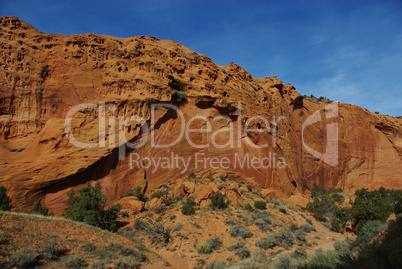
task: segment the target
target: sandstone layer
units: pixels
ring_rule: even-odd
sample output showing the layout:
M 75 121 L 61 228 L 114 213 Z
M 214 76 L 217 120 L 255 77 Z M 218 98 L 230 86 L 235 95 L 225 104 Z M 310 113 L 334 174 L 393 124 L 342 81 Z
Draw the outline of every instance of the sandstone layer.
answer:
M 146 192 L 168 180 L 184 178 L 191 172 L 209 179 L 219 176 L 234 177 L 253 185 L 272 190 L 278 199 L 305 193 L 316 182 L 327 188 L 341 188 L 347 193 L 363 187 L 375 189 L 381 186 L 391 188 L 402 188 L 402 119 L 373 113 L 365 109 L 347 104 L 332 104 L 304 99 L 291 84 L 285 84 L 276 77 L 254 78 L 245 70 L 234 63 L 224 66 L 216 64 L 208 58 L 172 41 L 143 36 L 121 38 L 92 34 L 67 36 L 43 33 L 15 17 L 1 17 L 0 22 L 0 184 L 7 187 L 15 210 L 27 210 L 40 198 L 59 215 L 65 206 L 66 192 L 80 187 L 88 181 L 101 181 L 103 191 L 111 202 L 118 200 L 121 195 L 134 186 L 142 186 Z M 230 167 L 226 169 L 209 165 L 196 165 L 194 158 L 197 153 L 204 158 L 226 158 L 233 160 L 235 156 L 271 160 L 271 168 Z M 190 159 L 189 168 L 185 170 L 177 166 L 164 169 L 155 169 L 155 165 L 144 168 L 130 163 L 130 155 L 158 159 L 176 156 Z M 209 128 L 211 132 L 193 132 L 168 148 L 155 148 L 155 144 L 168 144 L 180 138 L 183 122 L 193 129 Z M 311 150 L 325 153 L 331 145 L 336 145 L 337 156 L 335 165 L 312 155 Z M 70 126 L 66 126 L 66 117 L 71 109 L 86 102 L 94 106 L 75 113 Z M 97 143 L 96 147 L 80 148 L 71 143 L 71 136 L 84 143 Z M 121 133 L 128 142 L 145 141 L 133 148 L 119 147 L 124 143 Z M 328 139 L 331 124 L 337 128 L 336 139 Z M 313 117 L 321 119 L 303 129 L 303 124 Z M 246 122 L 254 130 L 243 135 Z M 134 120 L 119 124 L 119 118 L 126 119 L 137 116 Z M 179 112 L 166 105 L 180 108 Z M 204 117 L 192 121 L 193 116 Z M 141 128 L 145 122 L 149 129 Z M 154 109 L 152 105 L 164 105 Z M 254 147 L 266 144 L 266 148 Z M 217 142 L 218 146 L 213 146 L 212 141 Z

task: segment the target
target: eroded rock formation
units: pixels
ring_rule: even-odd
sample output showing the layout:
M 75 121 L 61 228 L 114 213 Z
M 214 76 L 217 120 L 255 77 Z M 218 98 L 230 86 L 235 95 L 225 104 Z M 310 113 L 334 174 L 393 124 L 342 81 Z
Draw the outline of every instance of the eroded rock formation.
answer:
M 338 104 L 336 117 L 326 118 L 329 103 L 304 100 L 294 87 L 274 77 L 254 78 L 246 71 L 234 63 L 224 66 L 215 64 L 209 58 L 172 41 L 142 36 L 121 38 L 92 34 L 67 36 L 43 33 L 15 17 L 2 17 L 0 39 L 0 185 L 7 186 L 15 210 L 28 210 L 38 198 L 43 198 L 47 206 L 59 214 L 65 205 L 67 190 L 80 188 L 86 181 L 100 181 L 109 201 L 115 201 L 131 187 L 140 186 L 148 190 L 165 182 L 185 177 L 190 172 L 210 178 L 221 175 L 229 177 L 235 176 L 243 181 L 276 191 L 278 197 L 304 193 L 315 181 L 327 187 L 340 187 L 347 193 L 363 187 L 374 189 L 379 187 L 402 188 L 402 119 L 371 113 L 365 109 L 347 104 Z M 271 168 L 230 167 L 226 169 L 195 163 L 195 153 L 204 158 L 257 158 L 272 161 Z M 327 125 L 337 123 L 339 157 L 335 166 L 329 165 L 313 156 L 304 146 L 325 153 L 327 145 Z M 158 168 L 154 165 L 146 168 L 133 164 L 133 156 L 139 160 L 143 157 L 158 159 L 174 156 L 190 159 L 188 170 L 182 167 Z M 151 138 L 158 144 L 168 144 L 180 137 L 183 120 L 187 125 L 194 116 L 202 116 L 209 120 L 196 119 L 188 126 L 194 129 L 210 127 L 210 132 L 193 132 L 168 148 L 154 148 Z M 74 113 L 70 132 L 65 131 L 66 117 L 71 109 L 85 102 L 94 106 Z M 125 152 L 119 147 L 124 141 L 119 136 L 123 131 L 125 139 L 133 143 L 144 139 L 145 143 L 132 149 L 125 146 Z M 317 111 L 322 119 L 305 128 L 302 137 L 303 123 Z M 69 141 L 72 135 L 81 142 L 99 144 L 95 147 L 79 148 Z M 249 129 L 261 129 L 243 135 L 245 123 L 254 116 L 262 116 L 249 122 Z M 135 115 L 142 118 L 143 122 L 135 120 L 119 124 L 119 118 L 126 119 Z M 234 141 L 224 147 L 211 146 L 214 140 L 219 146 Z M 201 148 L 193 147 L 191 143 L 210 146 Z M 179 113 L 165 105 L 181 108 Z M 145 121 L 150 129 L 140 129 Z M 254 148 L 267 143 L 267 148 Z M 152 109 L 155 104 L 163 106 Z

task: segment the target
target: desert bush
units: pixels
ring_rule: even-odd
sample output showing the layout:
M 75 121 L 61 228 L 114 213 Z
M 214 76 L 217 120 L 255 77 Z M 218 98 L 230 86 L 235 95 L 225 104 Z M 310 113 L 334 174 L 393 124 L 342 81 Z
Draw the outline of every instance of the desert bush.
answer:
M 192 225 L 196 228 L 199 229 L 203 228 L 195 221 L 193 223 L 192 221 Z
M 79 257 L 77 256 L 69 256 L 69 257 L 66 263 L 65 264 L 66 268 L 78 269 L 85 268 L 85 261 Z
M 225 220 L 225 224 L 232 226 L 236 224 L 236 223 L 235 219 L 231 218 Z
M 96 246 L 93 243 L 89 242 L 85 242 L 81 247 L 81 249 L 85 251 L 90 253 L 95 251 L 96 250 Z
M 18 268 L 32 268 L 36 265 L 37 261 L 35 251 L 31 248 L 22 248 L 20 252 L 12 255 L 10 259 L 9 264 Z
M 300 227 L 296 224 L 292 222 L 289 226 L 289 229 L 293 232 L 300 229 Z
M 265 201 L 257 200 L 255 201 L 254 202 L 254 206 L 256 209 L 265 210 L 266 208 L 266 203 Z
M 8 197 L 6 192 L 7 192 L 5 187 L 4 186 L 0 186 L 0 210 L 5 211 L 9 211 L 10 209 L 10 198 Z
M 41 200 L 40 198 L 35 204 L 33 208 L 31 209 L 30 213 L 33 214 L 38 214 L 46 216 L 50 215 L 49 214 L 49 209 L 44 204 L 42 207 Z
M 263 249 L 264 250 L 268 250 L 266 249 L 272 248 L 278 245 L 279 243 L 277 238 L 273 235 L 270 236 L 265 238 L 263 238 L 256 240 L 255 245 L 259 248 Z
M 374 240 L 370 243 L 362 248 L 358 255 L 358 259 L 355 261 L 351 260 L 350 264 L 347 264 L 347 267 L 351 267 L 351 265 L 356 265 L 355 269 L 356 268 L 401 268 L 402 264 L 402 257 L 401 253 L 402 247 L 402 216 L 398 216 L 395 221 L 390 221 L 386 230 L 383 235 Z
M 274 261 L 273 266 L 272 268 L 277 269 L 288 269 L 297 268 L 298 263 L 297 260 L 292 257 L 287 253 L 285 253 L 280 255 L 279 255 L 277 259 Z
M 148 235 L 152 243 L 162 243 L 166 244 L 170 242 L 172 238 L 171 234 L 172 230 L 169 228 L 165 227 L 165 223 L 160 220 L 158 220 L 155 222 L 151 220 L 149 220 L 149 227 L 145 231 Z
M 229 206 L 228 205 L 225 201 L 225 196 L 221 193 L 219 191 L 217 192 L 213 192 L 211 197 L 212 203 L 211 207 L 214 209 L 225 209 Z
M 293 245 L 295 239 L 292 233 L 292 232 L 286 230 L 282 228 L 279 232 L 280 233 L 276 234 L 276 238 L 280 244 L 286 248 L 287 248 Z
M 239 241 L 235 243 L 227 248 L 227 250 L 232 251 L 242 248 L 245 246 L 245 242 L 241 241 Z
M 180 231 L 182 229 L 183 225 L 184 224 L 180 221 L 178 221 L 173 229 L 173 231 Z
M 260 230 L 264 232 L 268 231 L 272 231 L 272 226 L 268 223 L 263 219 L 261 218 L 254 220 L 254 223 Z
M 169 215 L 168 219 L 169 217 L 169 220 L 173 220 L 176 219 L 177 216 L 174 214 L 170 214 L 172 215 Z
M 294 236 L 295 236 L 297 241 L 301 243 L 306 243 L 307 241 L 306 237 L 306 233 L 304 231 L 300 230 L 295 230 L 297 231 L 293 231 Z
M 216 237 L 212 239 L 209 239 L 204 243 L 198 246 L 197 247 L 197 251 L 201 254 L 209 254 L 213 252 L 215 250 L 219 248 L 222 244 L 221 239 L 220 241 L 219 237 Z
M 296 259 L 303 259 L 307 258 L 306 248 L 303 246 L 298 246 L 300 247 L 296 248 L 292 254 L 292 258 L 293 257 Z
M 285 214 L 289 214 L 285 206 L 281 205 L 279 207 L 278 205 L 278 209 L 281 213 Z
M 250 252 L 248 248 L 246 247 L 241 247 L 243 248 L 238 248 L 240 249 L 235 250 L 235 254 L 238 256 L 239 256 L 240 259 L 244 259 L 249 257 L 251 253 Z
M 166 207 L 164 205 L 160 205 L 156 207 L 155 206 L 154 211 L 155 213 L 160 214 L 164 212 Z
M 63 213 L 65 217 L 75 221 L 78 221 L 86 223 L 90 225 L 98 227 L 112 231 L 116 230 L 116 225 L 115 220 L 120 209 L 114 205 L 106 210 L 107 201 L 101 190 L 101 186 L 98 182 L 93 188 L 88 181 L 87 186 L 78 190 L 79 195 L 74 197 L 74 191 L 68 192 L 67 195 L 68 196 L 67 203 L 70 205 L 66 208 L 65 208 Z
M 154 193 L 152 193 L 150 197 L 153 198 L 160 198 L 167 194 L 167 191 L 165 190 L 162 190 L 158 191 Z
M 175 90 L 173 96 L 175 99 L 176 100 L 179 102 L 185 101 L 187 98 L 187 93 L 181 91 Z
M 123 256 L 130 256 L 134 255 L 134 250 L 130 248 L 122 246 L 120 251 Z
M 229 232 L 231 236 L 232 237 L 238 237 L 249 238 L 253 236 L 252 232 L 251 231 L 247 229 L 243 226 L 239 224 L 237 224 L 230 227 Z
M 337 266 L 339 262 L 338 256 L 336 252 L 332 250 L 324 251 L 322 249 L 318 249 L 314 255 L 310 255 L 303 263 L 298 266 L 298 268 L 305 269 L 314 269 L 318 268 L 331 269 L 335 269 Z
M 194 205 L 195 205 L 194 201 L 188 197 L 182 207 L 182 214 L 185 215 L 194 215 L 195 213 L 195 209 Z
M 58 258 L 60 254 L 59 243 L 58 239 L 55 237 L 53 237 L 50 241 L 44 242 L 42 246 L 42 250 L 44 257 L 46 260 L 50 260 Z
M 365 223 L 360 232 L 357 239 L 356 238 L 355 244 L 356 248 L 360 248 L 361 246 L 369 244 L 370 242 L 374 240 L 377 235 L 381 232 L 385 230 L 387 224 L 383 222 L 378 220 L 374 220 L 376 221 L 369 221 Z
M 301 225 L 300 224 L 300 229 L 305 232 L 308 233 L 313 231 L 317 231 L 316 230 L 315 226 L 311 224 L 306 223 Z
M 104 269 L 106 268 L 104 263 L 101 261 L 96 261 L 91 264 L 90 265 L 88 268 L 91 269 Z
M 149 228 L 149 224 L 145 221 L 141 220 L 137 218 L 136 220 L 135 218 L 134 224 L 135 225 L 133 225 L 136 230 L 141 231 L 147 230 Z

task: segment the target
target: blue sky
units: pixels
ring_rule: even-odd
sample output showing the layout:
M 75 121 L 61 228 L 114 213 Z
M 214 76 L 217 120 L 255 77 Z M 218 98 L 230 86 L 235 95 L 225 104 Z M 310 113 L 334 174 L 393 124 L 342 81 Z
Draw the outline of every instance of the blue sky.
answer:
M 320 96 L 364 107 L 370 110 L 394 116 L 402 116 L 402 0 L 362 1 L 325 0 L 273 1 L 240 1 L 236 0 L 224 1 L 195 0 L 101 1 L 74 1 L 40 1 L 0 0 L 0 16 L 9 15 L 16 16 L 44 32 L 66 34 L 93 33 L 124 37 L 144 35 L 173 40 L 209 57 L 218 64 L 224 65 L 235 62 L 250 72 L 253 77 L 276 76 L 285 82 L 293 84 L 301 94 Z

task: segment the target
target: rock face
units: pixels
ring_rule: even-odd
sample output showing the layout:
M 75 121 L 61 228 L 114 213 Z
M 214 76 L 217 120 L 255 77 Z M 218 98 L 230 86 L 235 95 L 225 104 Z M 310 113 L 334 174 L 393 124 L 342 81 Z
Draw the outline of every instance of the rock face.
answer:
M 217 176 L 234 177 L 249 184 L 273 190 L 277 198 L 306 192 L 315 181 L 326 187 L 341 188 L 348 193 L 363 187 L 374 189 L 379 187 L 402 188 L 402 119 L 371 113 L 365 109 L 347 104 L 333 104 L 304 100 L 294 87 L 274 77 L 254 78 L 246 71 L 234 63 L 224 66 L 217 65 L 208 58 L 174 42 L 151 37 L 139 36 L 124 39 L 93 34 L 67 36 L 43 33 L 15 17 L 1 17 L 0 22 L 0 184 L 7 187 L 15 210 L 28 210 L 39 197 L 58 215 L 65 205 L 67 191 L 81 187 L 88 181 L 99 181 L 109 200 L 115 201 L 130 188 L 137 186 L 149 190 L 166 182 L 186 177 L 191 172 L 211 178 Z M 338 154 L 320 160 L 320 156 L 311 152 L 328 152 L 331 146 Z M 72 122 L 65 122 L 70 110 L 83 103 L 92 104 L 72 113 Z M 183 122 L 190 129 L 204 129 L 204 131 L 182 133 Z M 126 141 L 143 143 L 132 148 L 122 146 Z M 158 165 L 148 160 L 165 160 L 165 166 Z M 72 136 L 84 145 L 78 147 L 72 143 Z M 178 191 L 189 192 L 192 187 L 184 186 Z M 247 167 L 247 162 L 257 162 L 257 166 Z M 170 144 L 170 147 L 159 148 L 154 145 Z M 316 119 L 315 123 L 306 126 L 309 119 Z M 213 161 L 214 157 L 222 162 L 218 165 Z M 181 160 L 188 160 L 187 169 Z M 335 134 L 328 126 L 335 126 Z M 254 131 L 244 132 L 247 127 Z M 266 148 L 255 148 L 265 144 Z M 330 161 L 336 157 L 336 163 Z

